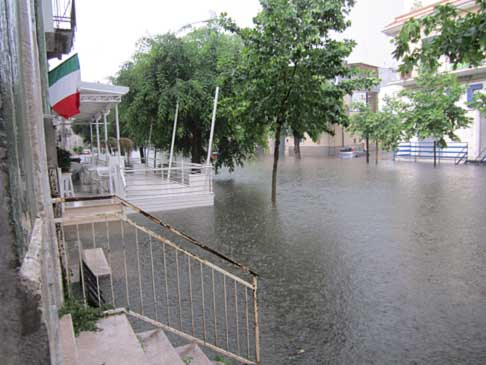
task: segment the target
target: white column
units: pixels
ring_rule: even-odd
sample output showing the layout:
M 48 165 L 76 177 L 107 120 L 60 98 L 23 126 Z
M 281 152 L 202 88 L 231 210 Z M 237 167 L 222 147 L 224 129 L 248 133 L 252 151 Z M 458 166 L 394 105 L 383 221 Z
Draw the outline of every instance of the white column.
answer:
M 121 154 L 120 137 L 119 121 L 118 104 L 115 104 L 115 114 L 116 130 L 117 142 L 118 156 L 122 155 Z M 130 151 L 126 152 L 129 153 L 130 153 Z
M 92 122 L 90 122 L 90 144 L 91 154 L 93 154 L 93 129 Z
M 107 117 L 108 113 L 106 112 L 104 113 L 103 114 L 103 119 L 104 129 L 104 133 L 105 151 L 105 155 L 108 155 L 108 140 L 107 123 Z
M 100 139 L 99 126 L 99 122 L 101 118 L 102 117 L 97 117 L 95 121 L 96 125 L 96 129 L 97 147 L 97 161 L 99 160 L 100 148 Z
M 213 109 L 211 127 L 210 133 L 210 137 L 208 147 L 207 162 L 207 166 L 211 166 L 210 156 L 211 158 L 214 129 L 215 124 L 217 107 L 219 92 L 219 87 L 216 87 L 214 102 Z
M 179 104 L 177 101 L 175 115 L 174 120 L 172 138 L 170 152 L 169 158 L 168 171 L 167 180 L 170 180 L 170 175 L 172 163 L 173 155 L 175 140 L 177 126 L 178 112 L 179 108 Z

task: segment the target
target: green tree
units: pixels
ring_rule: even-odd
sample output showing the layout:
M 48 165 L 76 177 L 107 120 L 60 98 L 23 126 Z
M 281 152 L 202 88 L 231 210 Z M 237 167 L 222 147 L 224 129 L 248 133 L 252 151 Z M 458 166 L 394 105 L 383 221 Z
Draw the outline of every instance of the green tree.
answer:
M 398 35 L 394 40 L 395 46 L 394 57 L 404 62 L 400 65 L 400 72 L 409 73 L 417 66 L 425 70 L 434 71 L 439 67 L 441 56 L 446 56 L 455 68 L 461 64 L 467 64 L 471 66 L 480 66 L 486 59 L 486 0 L 476 0 L 477 10 L 465 14 L 450 4 L 436 6 L 432 14 L 421 18 L 413 18 L 406 22 Z M 475 96 L 474 102 L 469 106 L 486 112 L 486 96 L 480 94 Z
M 201 163 L 205 158 L 209 136 L 214 94 L 216 86 L 220 86 L 220 106 L 215 129 L 214 144 L 218 154 L 216 168 L 225 165 L 231 168 L 241 164 L 255 152 L 256 142 L 251 131 L 244 130 L 225 108 L 225 98 L 232 96 L 234 71 L 239 62 L 241 43 L 238 37 L 221 32 L 214 23 L 178 38 L 173 34 L 165 34 L 141 40 L 133 60 L 122 67 L 114 82 L 130 86 L 130 91 L 121 106 L 122 131 L 138 145 L 145 145 L 152 129 L 151 142 L 158 148 L 169 149 L 173 125 L 173 118 L 176 102 L 180 105 L 175 144 L 175 150 L 191 156 L 192 162 Z
M 402 105 L 403 125 L 403 129 L 405 138 L 411 138 L 416 136 L 420 139 L 432 138 L 438 142 L 439 146 L 447 146 L 446 137 L 454 141 L 460 140 L 456 134 L 457 129 L 468 127 L 471 121 L 467 116 L 467 111 L 458 104 L 461 97 L 465 91 L 464 87 L 459 83 L 454 75 L 450 74 L 442 74 L 426 73 L 416 77 L 416 88 L 410 89 L 405 89 L 400 92 L 400 96 L 405 98 Z
M 458 129 L 467 127 L 471 121 L 467 116 L 467 110 L 457 105 L 465 90 L 452 74 L 442 74 L 426 73 L 419 75 L 416 79 L 416 87 L 402 90 L 395 98 L 385 98 L 383 108 L 374 114 L 366 105 L 358 105 L 359 112 L 351 118 L 350 131 L 380 142 L 384 150 L 395 150 L 400 141 L 416 137 L 420 139 L 433 138 L 442 147 L 446 146 L 446 137 L 452 140 L 458 140 L 456 133 Z
M 384 104 L 381 110 L 376 112 L 372 111 L 368 105 L 361 103 L 354 106 L 358 113 L 352 115 L 348 129 L 349 132 L 359 135 L 365 138 L 367 137 L 381 144 L 382 150 L 389 151 L 395 150 L 405 134 L 403 119 L 404 115 L 403 112 L 404 104 L 402 100 L 398 98 L 385 97 Z
M 400 70 L 405 73 L 410 72 L 416 66 L 422 66 L 429 70 L 434 70 L 439 66 L 440 56 L 447 56 L 454 66 L 465 63 L 475 66 L 480 65 L 486 58 L 486 0 L 475 0 L 479 8 L 476 12 L 469 12 L 465 15 L 453 5 L 448 4 L 436 6 L 433 14 L 420 18 L 413 18 L 406 22 L 394 41 L 395 45 L 394 56 L 404 62 L 400 65 Z
M 332 38 L 332 33 L 344 31 L 350 23 L 345 18 L 355 1 L 349 0 L 261 0 L 262 11 L 254 18 L 254 28 L 240 28 L 230 19 L 223 15 L 222 22 L 227 29 L 239 35 L 244 43 L 242 65 L 237 69 L 238 89 L 230 106 L 234 115 L 241 119 L 249 129 L 265 132 L 269 130 L 273 132 L 275 143 L 272 176 L 272 202 L 276 204 L 276 187 L 280 140 L 282 132 L 286 127 L 301 136 L 305 133 L 315 139 L 333 123 L 345 123 L 347 117 L 342 97 L 353 89 L 350 82 L 337 83 L 335 78 L 348 76 L 350 72 L 344 61 L 351 52 L 355 42 L 349 40 L 338 41 Z

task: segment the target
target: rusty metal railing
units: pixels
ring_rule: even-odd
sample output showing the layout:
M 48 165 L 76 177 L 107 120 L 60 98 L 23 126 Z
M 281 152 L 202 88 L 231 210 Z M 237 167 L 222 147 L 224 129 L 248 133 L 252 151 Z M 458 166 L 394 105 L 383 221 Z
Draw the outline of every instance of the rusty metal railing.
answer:
M 244 364 L 260 364 L 258 303 L 257 298 L 257 274 L 245 266 L 115 195 L 91 198 L 66 198 L 54 199 L 54 203 L 65 203 L 65 216 L 57 220 L 61 255 L 68 295 L 80 298 L 86 303 L 110 305 L 112 311 L 121 311 L 153 327 L 157 327 Z M 90 271 L 85 258 L 94 249 L 106 258 L 111 273 L 97 274 Z

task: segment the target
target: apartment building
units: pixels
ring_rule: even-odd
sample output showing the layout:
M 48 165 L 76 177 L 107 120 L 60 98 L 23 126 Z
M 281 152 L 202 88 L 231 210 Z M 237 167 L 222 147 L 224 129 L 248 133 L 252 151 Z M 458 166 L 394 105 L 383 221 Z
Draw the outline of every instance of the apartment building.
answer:
M 472 67 L 467 64 L 460 64 L 455 70 L 446 57 L 442 57 L 439 72 L 449 72 L 456 75 L 458 79 L 465 87 L 466 91 L 460 101 L 463 106 L 468 109 L 468 114 L 472 121 L 470 127 L 458 130 L 457 133 L 462 143 L 467 143 L 468 159 L 476 160 L 486 153 L 486 116 L 480 114 L 479 110 L 474 110 L 467 107 L 467 103 L 472 101 L 475 92 L 481 92 L 486 90 L 486 63 L 477 67 Z M 410 19 L 424 17 L 433 13 L 434 9 L 437 5 L 450 4 L 456 7 L 459 11 L 464 13 L 478 11 L 478 6 L 475 0 L 452 0 L 430 1 L 425 0 L 423 1 L 406 1 L 406 11 L 401 15 L 392 20 L 384 29 L 383 32 L 390 37 L 394 37 L 398 35 L 404 24 Z M 418 76 L 415 69 L 411 74 L 401 75 L 400 79 L 389 83 L 381 89 L 379 97 L 381 103 L 386 95 L 395 95 L 404 88 L 411 88 L 415 87 L 414 77 Z

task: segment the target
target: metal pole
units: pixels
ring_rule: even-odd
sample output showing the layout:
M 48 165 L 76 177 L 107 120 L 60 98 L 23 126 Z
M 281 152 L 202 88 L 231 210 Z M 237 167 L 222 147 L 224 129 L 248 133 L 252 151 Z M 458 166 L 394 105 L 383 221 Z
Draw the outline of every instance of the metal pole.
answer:
M 435 168 L 437 164 L 437 160 L 436 145 L 436 141 L 434 141 L 433 144 L 434 161 L 434 166 Z
M 106 112 L 104 113 L 103 114 L 104 132 L 105 151 L 105 155 L 108 155 L 108 140 L 107 123 L 107 112 Z
M 178 103 L 177 101 L 176 106 L 174 121 L 173 130 L 171 144 L 168 169 L 167 178 L 168 182 L 170 179 L 170 175 L 174 149 L 175 140 L 177 125 L 178 114 L 179 106 L 179 101 Z
M 100 141 L 99 126 L 99 122 L 100 118 L 99 116 L 96 120 L 96 128 L 97 146 L 97 161 L 99 160 L 100 146 Z
M 148 141 L 148 145 L 147 147 L 145 159 L 146 159 L 146 164 L 148 168 L 149 166 L 149 158 L 150 148 L 152 132 L 153 127 L 153 123 L 150 124 L 150 125 Z
M 219 92 L 219 87 L 216 87 L 214 102 L 212 117 L 211 127 L 210 136 L 208 147 L 207 162 L 208 167 L 211 163 L 210 159 L 212 151 L 212 147 L 214 131 L 214 127 L 216 118 L 217 107 Z
M 90 124 L 90 143 L 91 155 L 93 152 L 93 127 L 91 122 Z
M 122 155 L 121 154 L 120 137 L 119 121 L 118 104 L 115 104 L 115 114 L 116 130 L 117 142 L 118 156 Z M 130 151 L 127 152 L 130 153 Z
M 107 115 L 110 113 L 108 112 L 103 113 L 104 132 L 105 150 L 106 161 L 109 173 L 109 190 L 110 194 L 113 194 L 113 187 L 112 168 L 112 162 L 110 158 L 109 159 L 108 145 L 108 141 L 107 120 Z

